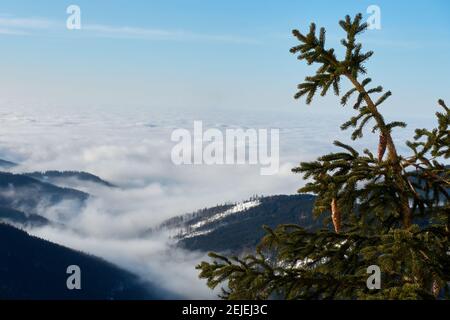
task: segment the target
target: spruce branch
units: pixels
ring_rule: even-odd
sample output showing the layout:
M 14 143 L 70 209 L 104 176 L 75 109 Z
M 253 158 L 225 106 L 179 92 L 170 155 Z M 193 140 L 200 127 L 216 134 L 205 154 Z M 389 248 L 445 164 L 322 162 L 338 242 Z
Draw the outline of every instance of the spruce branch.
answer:
M 296 100 L 306 95 L 306 103 L 311 104 L 317 90 L 321 89 L 321 96 L 325 95 L 330 87 L 334 88 L 335 95 L 340 95 L 340 82 L 342 77 L 346 78 L 354 87 L 341 97 L 341 103 L 344 107 L 352 95 L 358 92 L 358 96 L 353 108 L 359 111 L 359 115 L 343 125 L 343 129 L 352 126 L 356 127 L 359 121 L 359 126 L 352 134 L 352 140 L 362 137 L 365 125 L 373 118 L 376 123 L 375 128 L 380 131 L 379 160 L 384 154 L 383 142 L 388 152 L 387 157 L 393 168 L 400 202 L 400 209 L 403 216 L 404 227 L 409 228 L 412 223 L 412 214 L 409 207 L 408 195 L 403 190 L 408 186 L 408 182 L 403 179 L 399 156 L 391 134 L 392 128 L 404 125 L 397 121 L 388 125 L 377 108 L 393 94 L 389 91 L 386 92 L 374 102 L 370 94 L 384 92 L 381 86 L 370 89 L 365 88 L 371 81 L 370 77 L 359 81 L 358 76 L 366 73 L 365 63 L 373 54 L 372 50 L 363 54 L 361 44 L 356 42 L 357 35 L 363 33 L 367 28 L 367 24 L 362 22 L 362 14 L 357 14 L 353 20 L 348 16 L 338 23 L 346 33 L 346 38 L 341 41 L 346 50 L 345 58 L 339 61 L 334 53 L 334 49 L 325 49 L 325 30 L 321 28 L 319 37 L 316 36 L 316 24 L 311 24 L 308 35 L 303 35 L 299 30 L 293 30 L 293 34 L 301 44 L 291 48 L 290 52 L 298 55 L 298 60 L 306 60 L 309 65 L 318 64 L 319 68 L 314 76 L 307 76 L 304 82 L 297 86 L 299 90 L 295 96 Z M 364 101 L 365 106 L 361 107 Z

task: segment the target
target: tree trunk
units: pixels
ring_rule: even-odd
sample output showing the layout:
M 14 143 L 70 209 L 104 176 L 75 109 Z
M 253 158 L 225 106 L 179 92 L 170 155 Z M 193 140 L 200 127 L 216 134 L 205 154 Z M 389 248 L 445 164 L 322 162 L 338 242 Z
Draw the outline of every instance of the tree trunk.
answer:
M 409 204 L 408 196 L 401 190 L 407 190 L 402 176 L 402 170 L 399 157 L 389 129 L 387 128 L 382 116 L 378 111 L 377 107 L 363 86 L 351 75 L 347 74 L 346 76 L 352 83 L 360 94 L 362 94 L 364 99 L 378 126 L 381 135 L 383 135 L 383 140 L 386 140 L 386 147 L 388 151 L 388 159 L 393 167 L 395 175 L 395 182 L 399 191 L 400 212 L 402 216 L 403 225 L 405 229 L 409 228 L 412 224 L 412 213 Z
M 381 162 L 384 156 L 386 150 L 387 144 L 387 140 L 386 136 L 382 133 L 380 133 L 379 137 L 378 154 L 378 161 L 380 161 Z

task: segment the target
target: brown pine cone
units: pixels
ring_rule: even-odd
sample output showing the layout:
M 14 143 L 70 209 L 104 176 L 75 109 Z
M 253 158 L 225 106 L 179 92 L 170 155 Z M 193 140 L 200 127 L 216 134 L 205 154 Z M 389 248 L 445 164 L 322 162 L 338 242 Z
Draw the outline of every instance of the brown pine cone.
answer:
M 331 204 L 332 219 L 334 227 L 336 233 L 339 233 L 341 228 L 341 213 L 338 207 L 336 198 L 333 198 Z
M 439 295 L 441 289 L 439 284 L 437 280 L 433 280 L 432 287 L 432 294 L 437 298 Z

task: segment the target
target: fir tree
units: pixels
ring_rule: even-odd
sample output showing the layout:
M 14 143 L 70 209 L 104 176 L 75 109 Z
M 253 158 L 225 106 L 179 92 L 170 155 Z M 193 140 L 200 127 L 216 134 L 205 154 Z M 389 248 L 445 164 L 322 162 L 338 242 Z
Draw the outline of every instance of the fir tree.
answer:
M 325 28 L 317 31 L 314 23 L 306 35 L 294 29 L 293 34 L 300 43 L 290 50 L 298 59 L 319 67 L 315 74 L 307 77 L 299 86 L 295 99 L 305 97 L 308 105 L 318 93 L 324 97 L 331 88 L 344 105 L 352 104 L 357 114 L 342 125 L 341 130 L 352 129 L 352 140 L 362 138 L 366 128 L 380 136 L 376 155 L 367 149 L 361 152 L 339 141 L 333 142 L 339 151 L 325 155 L 312 162 L 301 163 L 293 172 L 303 174 L 303 179 L 310 181 L 298 192 L 316 194 L 314 216 L 329 215 L 334 228 L 326 227 L 316 231 L 306 230 L 297 225 L 281 225 L 273 230 L 266 227 L 267 233 L 258 246 L 255 254 L 242 257 L 227 257 L 210 252 L 211 262 L 203 262 L 196 267 L 211 289 L 223 284 L 221 297 L 227 299 L 264 299 L 273 298 L 296 299 L 419 299 L 448 298 L 450 275 L 449 235 L 450 219 L 449 195 L 450 167 L 445 165 L 450 155 L 450 143 L 449 132 L 450 112 L 444 101 L 438 100 L 442 111 L 436 113 L 438 125 L 433 130 L 417 129 L 413 140 L 406 143 L 411 152 L 408 156 L 399 155 L 392 136 L 394 128 L 407 126 L 402 121 L 387 122 L 380 111 L 380 107 L 392 94 L 379 86 L 371 86 L 371 79 L 367 77 L 365 64 L 374 52 L 364 52 L 356 37 L 368 28 L 362 20 L 362 15 L 358 13 L 353 20 L 348 16 L 339 23 L 347 36 L 341 42 L 345 49 L 345 57 L 339 60 L 334 50 L 326 48 Z M 381 290 L 369 290 L 366 285 L 367 267 L 378 264 L 382 273 Z M 347 80 L 352 89 L 342 95 L 340 84 Z

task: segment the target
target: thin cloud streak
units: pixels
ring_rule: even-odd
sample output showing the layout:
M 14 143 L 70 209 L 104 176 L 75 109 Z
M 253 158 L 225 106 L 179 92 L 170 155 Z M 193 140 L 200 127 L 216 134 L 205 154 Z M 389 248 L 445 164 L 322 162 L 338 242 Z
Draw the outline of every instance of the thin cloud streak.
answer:
M 236 35 L 198 33 L 187 30 L 172 30 L 127 26 L 120 26 L 93 24 L 82 24 L 81 29 L 81 34 L 85 36 L 89 36 L 105 38 L 128 39 L 132 39 L 154 41 L 209 42 L 243 44 L 260 44 L 261 41 Z M 6 17 L 0 17 L 0 34 L 7 35 L 42 35 L 42 32 L 60 32 L 66 30 L 62 21 L 57 21 L 41 18 L 30 18 Z
M 19 36 L 28 35 L 29 33 L 21 31 L 8 29 L 2 28 L 0 28 L 0 35 L 8 35 Z
M 34 29 L 34 30 L 38 29 L 42 30 L 43 29 L 48 29 L 57 24 L 52 21 L 47 19 L 35 18 L 16 18 L 4 17 L 0 17 L 0 27 L 5 27 L 11 30 L 18 29 Z
M 86 26 L 82 26 L 82 30 L 90 32 L 95 36 L 104 37 L 108 37 L 126 39 L 159 40 L 176 41 L 197 41 L 218 42 L 242 44 L 259 44 L 260 42 L 254 39 L 233 35 L 205 34 L 182 30 L 170 30 L 121 26 L 120 27 L 105 25 L 88 25 Z

